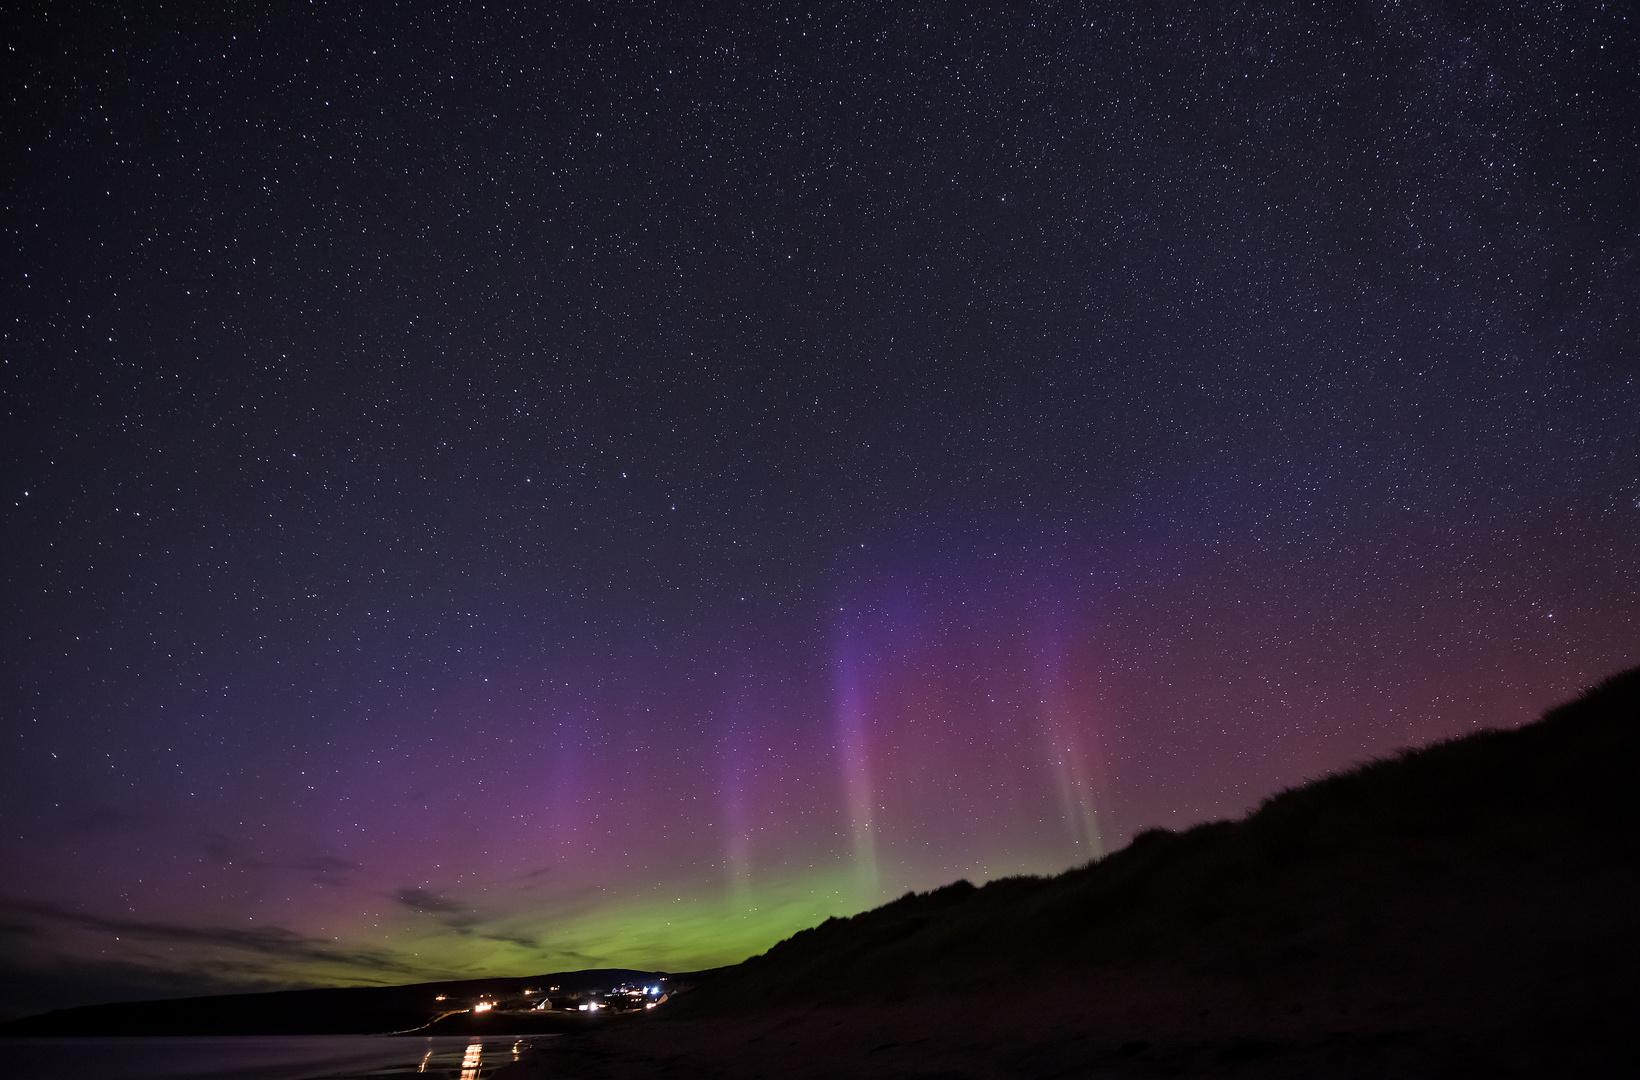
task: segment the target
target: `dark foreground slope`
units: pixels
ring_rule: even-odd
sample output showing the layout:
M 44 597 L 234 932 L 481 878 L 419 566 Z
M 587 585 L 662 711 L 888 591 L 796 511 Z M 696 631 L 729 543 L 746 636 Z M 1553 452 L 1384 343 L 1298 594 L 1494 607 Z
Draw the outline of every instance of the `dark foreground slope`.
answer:
M 416 1028 L 418 1034 L 505 1034 L 584 1030 L 587 1018 L 577 1014 L 493 1012 L 475 1015 L 465 1009 L 479 999 L 504 1003 L 530 990 L 557 986 L 565 994 L 608 988 L 619 983 L 648 981 L 665 973 L 618 969 L 595 969 L 527 977 L 450 981 L 388 987 L 329 988 L 108 1004 L 66 1009 L 0 1024 L 0 1035 L 55 1036 L 348 1034 L 397 1032 Z
M 588 1038 L 557 1039 L 542 1055 L 542 1076 L 946 1076 L 1162 1075 L 1497 1076 L 1631 1075 L 1640 1054 L 1640 672 L 1631 670 L 1517 731 L 1482 733 L 1401 755 L 1277 795 L 1243 821 L 1141 834 L 1126 850 L 1055 878 L 954 885 L 806 931 L 649 1015 Z

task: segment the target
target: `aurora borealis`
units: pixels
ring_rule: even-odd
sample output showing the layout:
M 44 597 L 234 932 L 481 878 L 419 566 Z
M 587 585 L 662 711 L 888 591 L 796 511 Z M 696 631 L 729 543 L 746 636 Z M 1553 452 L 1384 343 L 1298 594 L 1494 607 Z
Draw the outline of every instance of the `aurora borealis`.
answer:
M 4 598 L 0 920 L 10 1013 L 124 997 L 621 966 L 684 970 L 735 962 L 810 924 L 956 879 L 1058 871 L 1118 847 L 1138 830 L 1237 815 L 1280 788 L 1413 743 L 1524 720 L 1640 657 L 1639 117 L 1636 30 L 1624 12 L 1592 4 L 1488 15 L 1450 4 L 1234 7 L 1086 5 L 978 17 L 935 8 L 784 7 L 741 11 L 453 6 L 375 16 L 318 5 L 234 14 L 109 6 L 18 15 L 4 137 Z

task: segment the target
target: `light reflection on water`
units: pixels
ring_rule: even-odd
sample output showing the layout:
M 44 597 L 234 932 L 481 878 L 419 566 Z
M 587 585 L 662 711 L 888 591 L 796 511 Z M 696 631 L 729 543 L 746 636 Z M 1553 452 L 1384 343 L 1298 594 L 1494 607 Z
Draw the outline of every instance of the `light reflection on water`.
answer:
M 0 1038 L 0 1075 L 9 1080 L 396 1080 L 421 1076 L 428 1080 L 486 1080 L 495 1068 L 516 1061 L 531 1044 L 552 1036 L 461 1037 L 303 1036 L 64 1038 Z

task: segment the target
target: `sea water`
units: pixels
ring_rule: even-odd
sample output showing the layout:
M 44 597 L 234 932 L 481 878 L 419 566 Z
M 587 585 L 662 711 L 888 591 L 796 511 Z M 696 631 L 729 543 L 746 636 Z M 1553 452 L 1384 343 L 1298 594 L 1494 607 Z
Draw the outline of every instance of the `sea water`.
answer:
M 321 1035 L 301 1036 L 42 1038 L 0 1038 L 0 1078 L 7 1080 L 416 1080 L 486 1080 L 496 1067 L 515 1061 L 533 1043 L 553 1036 L 430 1037 Z

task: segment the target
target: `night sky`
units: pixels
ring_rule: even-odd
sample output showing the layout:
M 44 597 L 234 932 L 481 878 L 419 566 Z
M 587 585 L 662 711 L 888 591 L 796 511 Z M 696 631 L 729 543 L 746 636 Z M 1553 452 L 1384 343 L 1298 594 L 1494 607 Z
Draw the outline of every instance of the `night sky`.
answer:
M 1373 756 L 1481 727 L 1515 725 L 1640 657 L 1640 23 L 1626 3 L 1065 4 L 971 17 L 942 6 L 408 6 L 362 18 L 353 4 L 12 6 L 4 17 L 0 604 L 0 1006 L 11 1012 L 133 996 L 626 966 L 683 970 L 734 962 L 807 925 L 957 879 L 1056 872 L 1119 847 L 1138 830 L 1238 815 L 1275 791 Z

